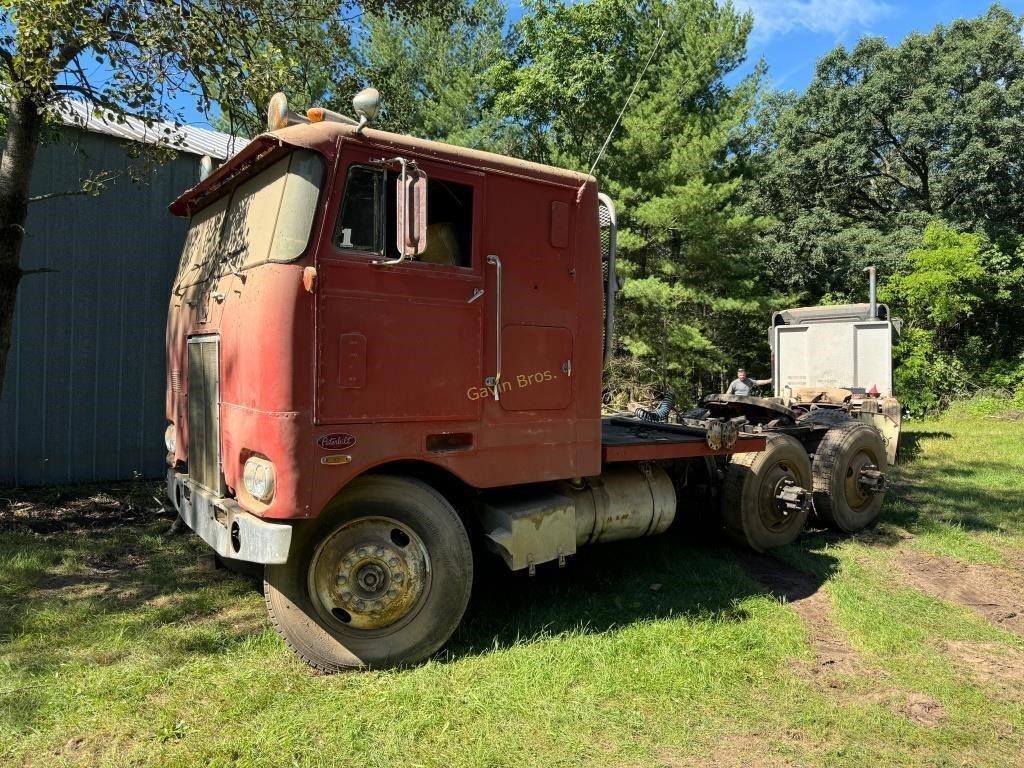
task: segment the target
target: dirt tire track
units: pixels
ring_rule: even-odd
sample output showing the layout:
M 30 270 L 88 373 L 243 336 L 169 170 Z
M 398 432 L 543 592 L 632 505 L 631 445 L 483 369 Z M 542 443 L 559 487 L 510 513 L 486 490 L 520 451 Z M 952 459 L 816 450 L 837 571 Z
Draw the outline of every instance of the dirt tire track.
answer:
M 946 641 L 940 645 L 943 652 L 959 666 L 967 671 L 975 683 L 985 688 L 995 699 L 1019 703 L 1024 702 L 1024 653 L 997 642 L 963 641 Z
M 856 704 L 870 703 L 881 704 L 919 726 L 936 727 L 945 716 L 945 710 L 939 702 L 924 694 L 902 690 L 886 682 L 887 674 L 865 660 L 842 635 L 832 619 L 831 600 L 815 577 L 769 556 L 743 552 L 736 557 L 748 576 L 762 585 L 773 595 L 786 601 L 796 612 L 806 626 L 815 661 L 810 673 L 811 679 L 819 688 L 828 689 L 840 698 Z M 868 678 L 876 684 L 875 692 L 867 696 L 846 691 L 852 678 Z
M 972 564 L 907 549 L 899 549 L 893 560 L 897 577 L 906 585 L 937 598 L 964 606 L 1005 630 L 1024 637 L 1024 593 L 1012 585 L 1012 573 L 995 566 L 982 564 Z
M 762 585 L 773 595 L 784 600 L 797 612 L 808 630 L 810 643 L 815 655 L 814 674 L 831 673 L 853 676 L 867 671 L 863 662 L 855 650 L 837 631 L 831 619 L 831 605 L 828 595 L 820 589 L 818 581 L 811 575 L 791 567 L 772 557 L 743 551 L 738 558 L 747 575 Z

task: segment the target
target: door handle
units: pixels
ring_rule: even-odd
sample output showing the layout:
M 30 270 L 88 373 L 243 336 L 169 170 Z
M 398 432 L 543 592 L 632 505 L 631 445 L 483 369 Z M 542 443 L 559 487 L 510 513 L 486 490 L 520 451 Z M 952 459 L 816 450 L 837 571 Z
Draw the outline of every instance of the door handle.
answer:
M 496 270 L 496 282 L 495 289 L 496 293 L 495 314 L 496 331 L 495 336 L 495 359 L 496 371 L 494 376 L 485 379 L 485 385 L 493 390 L 494 398 L 497 402 L 500 398 L 501 372 L 501 362 L 502 358 L 501 349 L 502 314 L 502 266 L 500 258 L 496 255 L 487 255 L 487 264 L 495 266 Z

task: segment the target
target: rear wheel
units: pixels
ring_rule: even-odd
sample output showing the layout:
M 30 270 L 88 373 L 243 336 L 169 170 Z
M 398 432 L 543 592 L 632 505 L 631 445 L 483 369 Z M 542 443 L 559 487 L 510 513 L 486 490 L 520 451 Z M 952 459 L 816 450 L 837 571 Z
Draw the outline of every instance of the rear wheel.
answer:
M 849 533 L 858 531 L 875 521 L 879 514 L 884 501 L 884 473 L 888 469 L 884 442 L 877 429 L 862 423 L 852 422 L 829 430 L 820 443 L 813 462 L 813 503 L 816 514 L 831 527 Z
M 809 511 L 806 497 L 811 485 L 811 464 L 804 447 L 795 439 L 784 434 L 770 433 L 766 437 L 766 450 L 756 453 L 741 453 L 733 456 L 726 474 L 723 493 L 722 516 L 727 531 L 734 540 L 759 552 L 793 542 L 798 537 L 806 522 Z
M 324 673 L 360 667 L 390 667 L 419 662 L 433 655 L 451 637 L 465 610 L 472 586 L 473 570 L 470 543 L 462 521 L 447 500 L 427 484 L 412 478 L 380 475 L 355 479 L 321 517 L 295 529 L 288 563 L 266 566 L 264 588 L 267 606 L 275 627 L 291 648 L 312 667 Z

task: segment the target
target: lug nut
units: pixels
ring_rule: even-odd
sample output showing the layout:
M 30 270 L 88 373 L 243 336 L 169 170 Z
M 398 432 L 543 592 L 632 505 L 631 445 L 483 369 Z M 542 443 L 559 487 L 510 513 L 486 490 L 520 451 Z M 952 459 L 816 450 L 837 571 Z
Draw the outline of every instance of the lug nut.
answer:
M 389 566 L 393 567 L 397 567 L 399 563 L 399 561 L 397 557 L 391 557 L 388 561 Z

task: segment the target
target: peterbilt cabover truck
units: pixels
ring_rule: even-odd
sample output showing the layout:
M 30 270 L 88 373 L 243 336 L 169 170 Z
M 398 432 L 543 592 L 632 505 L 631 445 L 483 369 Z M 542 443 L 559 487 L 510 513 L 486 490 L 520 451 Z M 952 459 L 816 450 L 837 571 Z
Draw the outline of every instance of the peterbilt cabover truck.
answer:
M 602 374 L 614 309 L 615 212 L 589 175 L 370 129 L 379 97 L 369 90 L 354 100 L 358 121 L 319 108 L 296 116 L 279 94 L 271 103 L 269 130 L 173 203 L 170 211 L 191 221 L 170 301 L 167 334 L 167 494 L 184 521 L 224 558 L 264 565 L 264 597 L 275 626 L 292 650 L 318 671 L 413 663 L 434 654 L 456 630 L 470 597 L 475 556 L 500 556 L 512 570 L 564 562 L 581 545 L 661 533 L 685 507 L 691 480 L 709 459 L 763 451 L 765 435 L 741 434 L 736 419 L 710 417 L 683 425 L 645 425 L 635 418 L 601 418 Z M 732 474 L 731 493 L 758 497 L 752 514 L 770 517 L 806 511 L 808 491 L 783 461 Z

